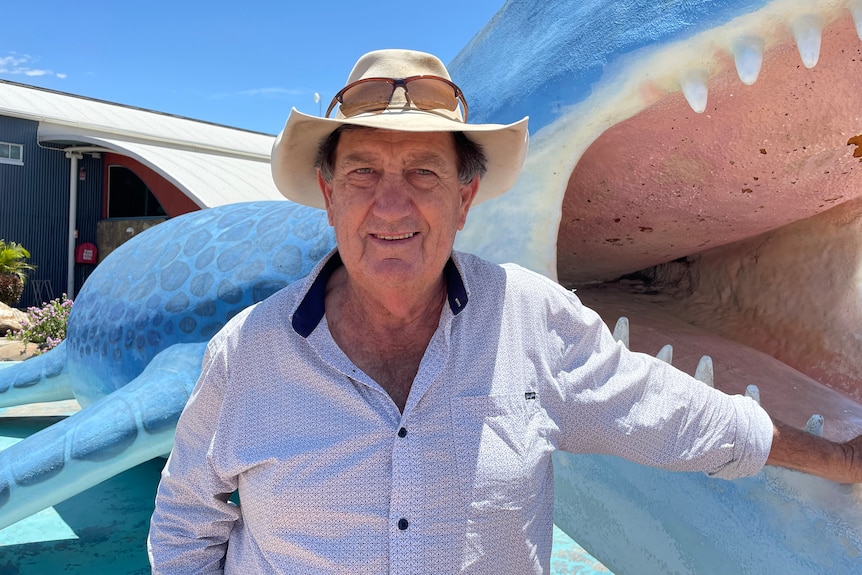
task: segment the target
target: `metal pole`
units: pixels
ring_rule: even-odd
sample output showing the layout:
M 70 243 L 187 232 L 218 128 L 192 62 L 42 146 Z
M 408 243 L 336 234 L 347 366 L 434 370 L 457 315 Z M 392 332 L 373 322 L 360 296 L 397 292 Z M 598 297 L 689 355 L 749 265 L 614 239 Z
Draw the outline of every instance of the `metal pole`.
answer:
M 67 265 L 68 272 L 66 293 L 67 297 L 71 299 L 75 297 L 74 289 L 75 285 L 75 254 L 77 210 L 78 172 L 78 161 L 83 158 L 83 154 L 75 152 L 67 152 L 66 157 L 70 159 L 69 207 L 68 251 L 68 260 Z

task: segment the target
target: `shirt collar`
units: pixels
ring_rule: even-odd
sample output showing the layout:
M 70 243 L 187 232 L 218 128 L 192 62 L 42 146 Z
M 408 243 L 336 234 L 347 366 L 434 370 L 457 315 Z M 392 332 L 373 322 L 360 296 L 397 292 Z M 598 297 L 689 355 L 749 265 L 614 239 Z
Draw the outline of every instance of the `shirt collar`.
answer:
M 326 287 L 331 276 L 343 264 L 338 251 L 334 250 L 327 259 L 317 266 L 312 275 L 317 274 L 311 282 L 305 294 L 293 314 L 291 321 L 294 332 L 306 339 L 315 329 L 325 314 L 325 299 Z M 468 297 L 462 276 L 451 256 L 444 267 L 444 272 L 447 288 L 447 299 L 453 315 L 458 315 L 468 303 Z

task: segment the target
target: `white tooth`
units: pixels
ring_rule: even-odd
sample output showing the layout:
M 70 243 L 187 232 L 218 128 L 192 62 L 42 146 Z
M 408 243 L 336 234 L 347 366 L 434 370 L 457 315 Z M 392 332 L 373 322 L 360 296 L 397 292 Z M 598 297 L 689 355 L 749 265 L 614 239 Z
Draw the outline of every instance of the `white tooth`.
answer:
M 707 355 L 701 357 L 696 370 L 694 378 L 706 384 L 710 387 L 714 387 L 714 374 L 713 363 L 711 357 Z
M 625 317 L 620 317 L 617 322 L 613 332 L 613 336 L 614 340 L 622 342 L 625 347 L 629 349 L 629 320 Z
M 759 404 L 761 403 L 760 398 L 760 392 L 758 386 L 751 384 L 753 385 L 748 385 L 745 392 L 745 396 L 753 399 Z
M 805 425 L 804 430 L 808 433 L 819 437 L 823 437 L 823 432 L 824 420 L 823 416 L 814 413 Z
M 671 344 L 667 344 L 661 348 L 656 357 L 662 361 L 668 364 L 672 364 L 673 348 Z
M 861 40 L 862 38 L 862 0 L 851 0 L 850 3 L 849 8 L 856 26 L 857 34 Z
M 822 28 L 822 20 L 818 15 L 812 14 L 804 14 L 797 17 L 793 22 L 791 26 L 803 63 L 806 68 L 812 68 L 818 63 L 821 44 Z
M 707 107 L 708 89 L 707 85 L 708 77 L 708 73 L 704 70 L 692 70 L 684 74 L 681 80 L 681 87 L 686 99 L 693 110 L 697 113 L 703 113 Z
M 738 39 L 734 44 L 733 51 L 736 67 L 740 80 L 746 85 L 753 85 L 757 79 L 762 65 L 764 46 L 764 42 L 761 38 L 754 36 L 745 36 Z

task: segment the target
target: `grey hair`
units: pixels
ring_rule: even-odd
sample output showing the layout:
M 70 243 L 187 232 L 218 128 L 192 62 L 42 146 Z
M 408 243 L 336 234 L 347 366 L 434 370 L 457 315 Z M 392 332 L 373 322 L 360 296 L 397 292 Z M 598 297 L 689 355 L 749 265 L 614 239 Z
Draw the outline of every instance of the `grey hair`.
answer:
M 458 182 L 463 185 L 471 183 L 477 177 L 483 177 L 487 171 L 487 158 L 481 145 L 471 140 L 462 132 L 452 132 L 458 164 Z M 326 138 L 319 145 L 314 163 L 314 167 L 319 169 L 324 181 L 328 183 L 332 181 L 334 172 L 335 152 L 342 132 L 355 130 L 372 129 L 367 127 L 348 124 L 344 124 L 335 130 Z

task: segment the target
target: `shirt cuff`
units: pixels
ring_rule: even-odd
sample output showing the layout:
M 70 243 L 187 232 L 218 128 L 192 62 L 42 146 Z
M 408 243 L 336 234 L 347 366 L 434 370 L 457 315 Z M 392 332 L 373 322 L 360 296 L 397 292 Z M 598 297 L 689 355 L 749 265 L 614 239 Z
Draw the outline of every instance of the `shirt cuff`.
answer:
M 764 466 L 769 455 L 774 432 L 773 422 L 765 410 L 753 398 L 737 395 L 732 397 L 737 413 L 737 431 L 734 446 L 734 456 L 732 460 L 719 468 L 707 474 L 711 477 L 723 479 L 732 479 L 756 475 Z

